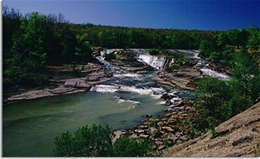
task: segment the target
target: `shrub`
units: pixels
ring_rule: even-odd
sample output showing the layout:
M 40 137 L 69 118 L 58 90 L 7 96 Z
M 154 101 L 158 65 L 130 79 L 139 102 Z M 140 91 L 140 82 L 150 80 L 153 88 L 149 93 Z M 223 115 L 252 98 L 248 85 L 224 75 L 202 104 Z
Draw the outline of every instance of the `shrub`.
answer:
M 91 128 L 88 128 L 88 126 L 83 127 L 78 129 L 73 135 L 67 131 L 67 132 L 63 133 L 59 136 L 55 137 L 55 145 L 54 152 L 56 156 L 62 156 L 71 157 L 69 156 L 77 157 L 104 156 L 102 157 L 108 156 L 108 148 L 109 150 L 112 144 L 111 139 L 113 133 L 112 129 L 107 126 L 107 124 L 104 128 L 103 126 L 99 125 L 98 126 L 94 124 Z
M 113 146 L 112 143 L 112 139 L 114 136 L 112 129 L 107 125 L 104 127 L 100 125 L 94 125 L 90 128 L 87 126 L 80 128 L 73 134 L 69 133 L 68 131 L 63 133 L 60 135 L 55 137 L 55 143 L 54 152 L 56 156 L 65 157 L 110 157 L 108 156 L 115 157 L 130 157 L 128 156 L 135 157 L 148 156 L 148 154 L 152 149 L 151 142 L 147 140 L 135 141 L 134 139 L 124 136 L 123 136 L 117 140 Z
M 105 60 L 110 61 L 113 59 L 116 59 L 116 55 L 113 53 L 108 53 L 110 54 L 105 54 Z
M 154 48 L 150 49 L 149 48 L 149 53 L 152 55 L 156 55 L 160 52 L 156 49 Z
M 122 137 L 118 139 L 112 147 L 111 147 L 109 156 L 114 157 L 142 157 L 147 156 L 148 153 L 151 149 L 151 143 L 147 140 L 142 140 L 138 142 L 131 138 L 124 136 L 122 136 Z

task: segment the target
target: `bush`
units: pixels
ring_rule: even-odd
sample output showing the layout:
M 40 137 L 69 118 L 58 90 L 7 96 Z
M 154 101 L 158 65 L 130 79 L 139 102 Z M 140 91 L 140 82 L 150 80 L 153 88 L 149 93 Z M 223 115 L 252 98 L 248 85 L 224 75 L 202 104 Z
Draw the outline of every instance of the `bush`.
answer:
M 124 136 L 120 138 L 116 141 L 114 145 L 112 145 L 112 139 L 114 136 L 112 129 L 107 125 L 104 127 L 100 125 L 96 126 L 95 124 L 90 128 L 87 126 L 78 129 L 73 135 L 67 131 L 67 132 L 63 133 L 59 136 L 55 136 L 55 145 L 54 152 L 56 156 L 65 157 L 110 157 L 108 156 L 115 157 L 136 157 L 147 156 L 152 149 L 151 142 L 147 140 L 143 140 L 138 142 L 128 137 Z
M 105 60 L 110 61 L 114 59 L 116 59 L 116 55 L 113 53 L 108 53 L 110 54 L 105 54 Z
M 108 154 L 112 157 L 142 157 L 147 156 L 147 153 L 151 150 L 151 146 L 149 141 L 147 140 L 143 140 L 138 142 L 131 138 L 124 136 L 121 137 L 121 138 L 117 140 L 113 146 L 112 146 L 110 150 L 110 154 Z
M 71 157 L 71 156 L 76 157 L 91 157 L 96 156 L 103 157 L 108 156 L 108 151 L 110 148 L 112 144 L 111 139 L 113 133 L 112 129 L 107 126 L 107 125 L 104 127 L 100 125 L 96 126 L 95 124 L 90 128 L 88 128 L 88 126 L 83 127 L 78 129 L 73 135 L 67 131 L 67 132 L 63 133 L 59 136 L 55 137 L 55 143 L 56 147 L 54 148 L 54 152 L 56 156 Z
M 160 53 L 159 52 L 157 49 L 153 48 L 151 49 L 149 49 L 149 53 L 152 55 L 156 55 Z

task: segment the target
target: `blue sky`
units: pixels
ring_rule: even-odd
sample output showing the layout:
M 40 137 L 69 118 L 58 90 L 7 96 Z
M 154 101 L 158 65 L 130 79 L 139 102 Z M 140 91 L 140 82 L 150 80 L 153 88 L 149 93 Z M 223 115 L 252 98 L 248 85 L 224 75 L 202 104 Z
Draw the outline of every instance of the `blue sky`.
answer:
M 90 23 L 103 25 L 120 26 L 132 27 L 151 28 L 183 29 L 215 30 L 225 30 L 239 28 L 250 28 L 252 23 L 256 25 L 260 26 L 260 0 L 148 0 L 71 0 L 3 0 L 2 5 L 19 10 L 23 14 L 29 13 L 36 11 L 46 15 L 50 13 L 56 14 L 60 13 L 64 15 L 66 20 L 68 20 L 73 23 Z

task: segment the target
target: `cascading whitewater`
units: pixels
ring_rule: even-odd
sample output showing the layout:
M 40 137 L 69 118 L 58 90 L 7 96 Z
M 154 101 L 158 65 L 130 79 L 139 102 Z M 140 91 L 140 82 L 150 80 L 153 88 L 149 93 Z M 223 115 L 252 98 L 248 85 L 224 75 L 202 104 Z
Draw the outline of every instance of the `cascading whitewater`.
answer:
M 154 97 L 159 96 L 166 91 L 161 87 L 155 87 L 156 83 L 149 78 L 154 75 L 152 71 L 151 74 L 143 75 L 134 73 L 130 73 L 117 67 L 112 65 L 102 57 L 103 56 L 107 53 L 112 53 L 110 52 L 118 51 L 118 49 L 108 49 L 108 50 L 101 52 L 101 56 L 95 57 L 100 61 L 100 62 L 104 64 L 105 70 L 106 73 L 111 74 L 116 78 L 114 81 L 109 82 L 105 84 L 101 84 L 93 86 L 90 91 L 92 91 L 104 93 L 108 93 L 123 92 L 134 93 L 142 95 L 150 95 Z M 146 64 L 148 64 L 156 68 L 162 68 L 164 64 L 165 60 L 164 58 L 159 58 L 155 56 L 152 56 L 148 54 L 143 50 L 145 54 L 143 54 L 142 53 L 144 61 L 141 62 L 150 62 Z M 138 53 L 142 50 L 136 49 L 131 50 L 136 53 Z

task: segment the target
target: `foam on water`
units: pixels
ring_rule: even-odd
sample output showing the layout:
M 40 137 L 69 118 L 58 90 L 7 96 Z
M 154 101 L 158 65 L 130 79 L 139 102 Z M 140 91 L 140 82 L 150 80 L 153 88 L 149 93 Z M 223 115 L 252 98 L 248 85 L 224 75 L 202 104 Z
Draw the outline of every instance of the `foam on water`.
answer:
M 101 85 L 96 85 L 91 88 L 90 91 L 96 92 L 107 93 L 123 92 L 136 93 L 142 95 L 150 95 L 155 98 L 159 98 L 162 93 L 166 91 L 162 88 L 154 88 L 156 87 L 148 88 L 137 88 L 134 86 L 116 85 L 107 85 L 99 84 Z
M 126 103 L 137 104 L 141 103 L 139 101 L 131 100 L 127 99 L 129 100 L 121 99 L 119 97 L 118 102 L 119 103 Z
M 203 75 L 211 76 L 211 77 L 220 79 L 221 80 L 229 80 L 229 76 L 225 74 L 217 72 L 213 70 L 206 68 L 201 68 L 200 71 L 201 71 Z
M 139 74 L 130 73 L 126 73 L 124 74 L 113 74 L 114 77 L 121 78 L 129 77 L 130 78 L 137 78 L 137 79 L 143 76 Z
M 139 54 L 138 57 L 138 61 L 147 63 L 149 65 L 153 67 L 154 68 L 159 69 L 163 68 L 164 65 L 166 60 L 164 57 L 153 56 L 149 54 Z
M 117 91 L 118 91 L 118 86 L 108 85 L 104 85 L 100 84 L 100 85 L 91 86 L 93 87 L 89 90 L 94 92 L 109 93 L 113 93 Z

